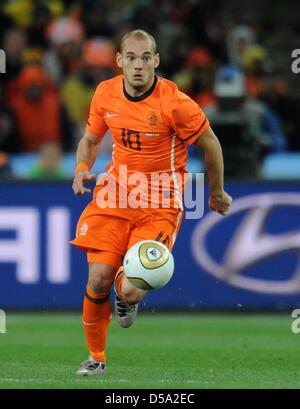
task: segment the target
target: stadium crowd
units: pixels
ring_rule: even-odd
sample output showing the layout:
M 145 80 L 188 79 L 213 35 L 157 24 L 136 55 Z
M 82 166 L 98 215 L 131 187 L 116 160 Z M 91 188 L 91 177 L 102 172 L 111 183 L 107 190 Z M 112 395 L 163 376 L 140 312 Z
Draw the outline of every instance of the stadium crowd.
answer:
M 83 133 L 91 99 L 98 82 L 118 74 L 114 58 L 120 38 L 128 31 L 134 28 L 141 28 L 151 33 L 157 40 L 161 61 L 157 74 L 172 80 L 203 108 L 223 146 L 227 175 L 235 177 L 260 177 L 259 165 L 266 153 L 273 152 L 299 151 L 300 113 L 299 102 L 292 92 L 289 82 L 284 76 L 265 40 L 275 27 L 250 23 L 239 18 L 225 1 L 169 0 L 95 0 L 79 1 L 43 0 L 5 0 L 0 4 L 0 48 L 6 52 L 6 74 L 0 74 L 0 176 L 14 174 L 9 162 L 10 155 L 33 152 L 39 152 L 41 160 L 31 172 L 31 177 L 37 179 L 45 177 L 61 178 L 65 176 L 59 164 L 61 156 L 66 153 L 74 152 L 79 139 Z M 112 148 L 111 138 L 108 134 L 102 146 L 102 152 L 109 153 Z M 191 147 L 191 156 L 197 157 L 198 152 Z

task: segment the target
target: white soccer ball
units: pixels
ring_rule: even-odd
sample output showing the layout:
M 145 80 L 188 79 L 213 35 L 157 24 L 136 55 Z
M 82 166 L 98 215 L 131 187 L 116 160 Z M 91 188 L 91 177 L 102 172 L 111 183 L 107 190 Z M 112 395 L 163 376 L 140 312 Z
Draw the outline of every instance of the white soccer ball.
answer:
M 145 240 L 137 243 L 128 250 L 125 256 L 123 264 L 125 275 L 130 282 L 137 288 L 145 290 L 152 290 L 161 288 L 167 284 L 172 277 L 174 270 L 174 260 L 171 251 L 163 244 L 157 241 L 151 240 Z

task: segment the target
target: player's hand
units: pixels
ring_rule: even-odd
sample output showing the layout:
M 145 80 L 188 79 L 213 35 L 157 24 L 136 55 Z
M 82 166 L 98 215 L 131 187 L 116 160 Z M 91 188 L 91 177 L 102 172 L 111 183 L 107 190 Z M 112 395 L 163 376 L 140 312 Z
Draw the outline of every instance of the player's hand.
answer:
M 90 193 L 92 189 L 87 188 L 84 186 L 85 182 L 89 181 L 94 180 L 96 175 L 95 174 L 91 174 L 89 171 L 85 170 L 81 170 L 74 178 L 72 188 L 76 196 L 77 195 L 81 195 L 85 193 Z
M 220 192 L 222 193 L 215 194 L 211 194 L 209 198 L 209 206 L 212 211 L 215 211 L 219 213 L 224 216 L 225 216 L 228 211 L 229 211 L 233 198 L 224 191 Z

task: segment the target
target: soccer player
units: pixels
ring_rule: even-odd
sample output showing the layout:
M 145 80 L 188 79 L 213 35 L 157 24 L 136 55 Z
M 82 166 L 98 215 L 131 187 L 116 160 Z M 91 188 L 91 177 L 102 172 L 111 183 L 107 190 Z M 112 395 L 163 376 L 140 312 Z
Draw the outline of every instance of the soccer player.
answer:
M 142 240 L 156 240 L 164 243 L 172 250 L 183 216 L 181 201 L 182 185 L 180 178 L 185 172 L 188 144 L 194 144 L 203 150 L 205 165 L 208 173 L 210 194 L 209 199 L 210 209 L 225 215 L 233 199 L 223 189 L 223 157 L 219 142 L 201 108 L 170 81 L 154 75 L 159 63 L 159 56 L 154 38 L 144 30 L 135 30 L 126 34 L 121 41 L 120 51 L 116 55 L 116 61 L 123 74 L 102 82 L 98 86 L 92 100 L 85 132 L 78 145 L 76 157 L 77 163 L 73 185 L 74 194 L 79 195 L 92 191 L 84 185 L 95 177 L 90 171 L 95 161 L 102 138 L 108 128 L 112 132 L 114 146 L 112 160 L 106 168 L 107 172 L 98 176 L 92 200 L 84 210 L 78 222 L 75 239 L 71 243 L 87 253 L 89 275 L 83 305 L 83 325 L 90 356 L 78 370 L 77 375 L 103 374 L 107 370 L 105 350 L 107 332 L 112 316 L 112 309 L 110 301 L 110 291 L 113 284 L 115 289 L 115 311 L 120 327 L 130 327 L 136 316 L 139 303 L 147 292 L 132 285 L 125 277 L 122 266 L 122 260 L 128 248 Z M 162 173 L 170 176 L 171 183 L 153 186 L 159 191 L 158 201 L 153 199 L 151 186 L 151 195 L 147 183 L 152 175 Z M 130 204 L 129 196 L 134 192 L 133 183 L 134 177 L 140 178 L 140 196 Z M 164 199 L 169 199 L 171 204 L 168 208 L 162 204 Z

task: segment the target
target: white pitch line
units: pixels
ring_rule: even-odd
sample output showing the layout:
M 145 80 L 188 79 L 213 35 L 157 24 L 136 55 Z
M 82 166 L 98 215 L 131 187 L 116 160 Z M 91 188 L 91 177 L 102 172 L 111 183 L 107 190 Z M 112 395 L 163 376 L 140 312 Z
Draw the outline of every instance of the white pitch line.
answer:
M 60 382 L 56 379 L 32 378 L 26 378 L 22 379 L 18 378 L 0 377 L 0 382 L 14 382 L 18 383 L 23 382 L 23 383 L 42 382 L 49 383 L 56 382 Z M 103 383 L 110 383 L 114 382 L 119 383 L 125 383 L 146 384 L 148 383 L 153 385 L 153 381 L 142 381 L 131 379 L 108 379 L 103 377 L 98 379 Z M 95 378 L 87 376 L 80 378 L 74 378 L 70 377 L 64 379 L 69 382 L 72 381 L 76 383 L 81 383 L 86 380 L 90 380 Z M 195 380 L 185 380 L 180 382 L 183 384 L 206 384 L 212 382 L 207 381 Z M 172 380 L 166 379 L 155 380 L 158 383 L 172 383 Z
M 16 382 L 25 382 L 23 383 L 30 382 L 56 382 L 58 381 L 54 379 L 50 379 L 34 378 L 26 378 L 22 379 L 18 378 L 4 378 L 0 377 L 0 383 L 1 381 Z

